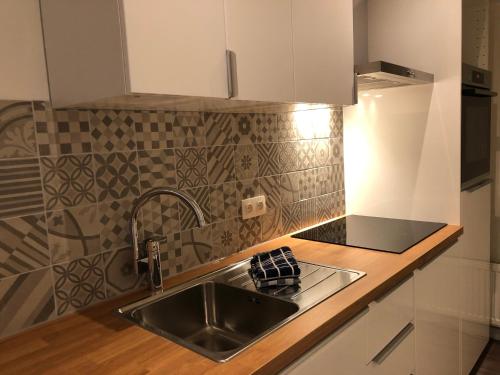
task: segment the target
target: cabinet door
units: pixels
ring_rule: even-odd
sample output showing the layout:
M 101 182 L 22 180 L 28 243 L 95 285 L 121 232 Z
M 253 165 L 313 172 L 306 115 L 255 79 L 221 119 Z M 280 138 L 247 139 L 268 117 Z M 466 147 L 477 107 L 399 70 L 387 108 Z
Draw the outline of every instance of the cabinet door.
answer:
M 336 104 L 353 104 L 353 86 L 354 82 L 353 65 L 353 5 L 352 0 L 292 0 L 293 49 L 294 53 L 295 99 L 299 102 Z
M 379 359 L 368 364 L 368 373 L 371 375 L 410 375 L 415 373 L 415 338 L 414 331 L 412 331 L 399 341 L 392 343 L 395 345 L 391 348 L 390 352 L 385 355 L 380 357 Z
M 1 0 L 0 5 L 0 44 L 2 51 L 2 56 L 0 60 L 0 99 L 15 100 L 48 100 L 48 89 L 40 14 L 39 4 L 37 0 Z
M 129 89 L 131 93 L 145 93 L 216 97 L 228 97 L 227 79 L 224 10 L 223 0 L 122 0 L 123 28 L 128 64 Z
M 420 270 L 415 271 L 416 339 L 416 370 L 417 374 L 435 375 L 459 374 L 459 369 L 459 266 L 459 259 L 456 254 L 459 247 L 456 243 L 444 253 Z
M 462 249 L 461 276 L 461 322 L 462 330 L 461 334 L 462 346 L 461 352 L 462 366 L 461 373 L 468 375 L 489 340 L 489 330 L 491 315 L 490 280 L 490 228 L 491 206 L 491 184 L 471 192 L 465 191 L 461 193 L 461 220 L 464 227 L 464 233 L 459 241 Z
M 327 373 L 333 373 L 337 375 L 360 375 L 367 374 L 368 368 L 365 363 L 366 317 L 366 311 L 356 317 L 311 350 L 283 371 L 281 374 L 294 375 L 323 375 Z
M 367 362 L 371 361 L 379 353 L 395 338 L 404 331 L 407 326 L 414 321 L 414 278 L 411 277 L 386 294 L 382 297 L 370 303 L 367 318 Z
M 291 7 L 291 0 L 225 0 L 227 48 L 233 52 L 233 69 L 234 95 L 236 99 L 264 101 L 290 102 L 294 100 L 293 71 Z

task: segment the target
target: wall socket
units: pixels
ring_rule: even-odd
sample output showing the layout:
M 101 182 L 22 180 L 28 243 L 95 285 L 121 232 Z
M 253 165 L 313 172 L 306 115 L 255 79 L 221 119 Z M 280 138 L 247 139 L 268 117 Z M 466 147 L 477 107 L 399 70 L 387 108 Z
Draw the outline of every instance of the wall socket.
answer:
M 267 212 L 266 199 L 267 198 L 263 195 L 258 196 L 242 200 L 242 218 L 247 219 L 263 215 Z

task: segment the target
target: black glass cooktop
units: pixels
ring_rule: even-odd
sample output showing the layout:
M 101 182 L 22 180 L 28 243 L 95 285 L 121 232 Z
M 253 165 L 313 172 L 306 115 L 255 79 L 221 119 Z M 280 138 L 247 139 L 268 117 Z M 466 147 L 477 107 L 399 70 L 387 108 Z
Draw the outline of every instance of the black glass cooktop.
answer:
M 440 223 L 395 219 L 366 216 L 350 215 L 345 217 L 304 231 L 293 235 L 291 237 L 309 240 L 343 245 L 381 251 L 396 253 L 402 253 L 411 247 L 445 226 L 447 224 Z

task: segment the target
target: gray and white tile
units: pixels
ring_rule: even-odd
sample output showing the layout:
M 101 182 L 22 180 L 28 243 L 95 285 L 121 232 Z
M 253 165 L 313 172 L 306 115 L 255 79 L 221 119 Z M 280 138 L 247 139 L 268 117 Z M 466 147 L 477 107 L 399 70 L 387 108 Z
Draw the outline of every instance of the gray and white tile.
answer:
M 145 275 L 136 275 L 134 268 L 131 248 L 127 247 L 115 251 L 103 253 L 104 274 L 106 282 L 106 297 L 108 298 L 117 296 L 146 286 Z
M 109 250 L 126 247 L 131 243 L 130 231 L 129 229 L 132 207 L 132 200 L 127 199 L 117 201 L 103 202 L 98 205 L 98 209 L 100 229 L 100 245 L 103 250 Z
M 185 270 L 182 249 L 181 233 L 171 233 L 166 235 L 166 240 L 160 244 L 160 252 L 162 271 L 162 275 L 164 278 L 167 277 L 172 276 Z
M 31 157 L 36 155 L 36 146 L 35 133 L 32 109 L 32 103 L 21 101 L 0 101 L 0 158 L 12 158 Z
M 140 195 L 139 184 L 139 176 L 137 164 L 137 152 L 129 153 L 94 154 L 96 172 L 96 177 L 98 202 L 134 197 Z
M 211 219 L 210 189 L 207 185 L 202 187 L 182 190 L 190 196 L 197 202 L 201 209 L 204 215 L 206 222 L 209 223 Z M 181 225 L 181 230 L 184 231 L 198 226 L 197 219 L 191 208 L 187 206 L 183 201 L 179 201 L 179 205 Z
M 239 219 L 239 232 L 240 238 L 241 246 L 242 250 L 255 245 L 262 241 L 262 236 L 261 223 L 259 217 L 247 219 Z
M 105 299 L 105 281 L 103 265 L 103 257 L 102 254 L 77 259 L 67 263 L 56 264 L 52 268 L 55 282 L 54 287 L 56 300 L 57 312 L 59 316 L 72 311 L 83 308 Z
M 34 113 L 39 154 L 42 156 L 52 156 L 92 152 L 92 140 L 89 119 L 89 112 L 84 110 L 69 109 L 67 110 L 52 110 L 47 103 L 39 102 L 35 102 L 34 105 L 35 112 Z
M 140 177 L 140 184 L 142 192 L 159 187 L 177 187 L 175 164 L 175 158 L 173 149 L 168 149 L 164 150 L 142 150 L 138 152 L 138 161 Z
M 174 145 L 174 136 L 173 125 L 175 117 L 173 112 L 155 111 L 137 111 L 134 113 L 135 123 L 135 127 L 136 141 L 138 150 L 152 150 L 172 148 Z
M 94 203 L 97 201 L 95 191 L 95 180 L 92 155 L 89 154 L 85 155 L 66 155 L 58 157 L 43 157 L 40 159 L 45 201 L 45 205 L 48 210 L 65 208 Z
M 98 215 L 96 205 L 91 205 L 57 211 L 51 211 L 47 213 L 48 238 L 51 255 L 52 263 L 62 262 L 100 252 L 100 228 Z
M 155 237 L 164 237 L 169 233 L 180 231 L 180 218 L 179 207 L 180 203 L 176 197 L 163 195 L 154 198 L 144 205 L 142 209 L 142 223 L 145 239 Z
M 212 239 L 211 226 L 206 226 L 202 228 L 195 228 L 181 233 L 182 253 L 182 257 L 183 271 L 205 263 L 212 259 Z
M 224 221 L 238 216 L 239 203 L 237 197 L 236 182 L 229 182 L 227 183 L 211 186 L 210 187 L 210 196 L 211 214 L 212 222 Z
M 261 224 L 262 236 L 262 241 L 267 241 L 278 237 L 283 235 L 282 218 L 282 214 L 281 207 L 267 209 L 267 213 L 259 218 Z
M 0 280 L 0 337 L 4 337 L 18 332 L 39 323 L 45 322 L 51 319 L 55 316 L 55 309 L 52 278 L 50 268 L 44 268 L 39 270 Z
M 212 258 L 216 259 L 228 256 L 239 251 L 240 249 L 239 224 L 239 218 L 234 218 L 229 220 L 219 222 L 212 224 L 212 233 L 213 253 Z
M 174 147 L 197 147 L 206 145 L 205 128 L 203 120 L 202 113 L 198 112 L 176 112 L 174 116 L 173 133 L 174 131 Z
M 47 232 L 47 227 L 44 213 L 16 218 L 13 218 L 0 221 L 0 279 L 7 277 L 41 268 L 50 264 L 50 256 L 48 247 Z
M 237 119 L 235 114 L 227 113 L 203 113 L 204 119 L 207 145 L 212 146 L 233 144 L 237 125 Z
M 42 212 L 44 208 L 41 177 L 38 160 L 37 158 L 30 158 L 26 159 L 8 159 L 0 160 L 0 218 L 14 217 Z
M 235 180 L 235 171 L 234 146 L 216 146 L 208 148 L 207 162 L 208 170 L 208 180 L 210 184 L 219 184 L 221 183 Z
M 90 112 L 90 121 L 92 128 L 92 135 L 94 152 L 104 153 L 108 152 L 127 151 L 131 151 L 136 149 L 136 143 L 133 113 L 128 111 L 114 110 L 94 110 Z
M 256 145 L 257 150 L 258 154 L 259 176 L 265 176 L 276 175 L 281 172 L 280 153 L 280 143 L 265 143 Z
M 256 147 L 253 145 L 240 145 L 235 147 L 235 164 L 236 176 L 238 180 L 242 180 L 254 178 L 258 176 L 259 172 L 258 153 Z
M 179 188 L 189 188 L 208 185 L 207 164 L 207 155 L 206 148 L 177 148 L 175 151 L 177 182 Z

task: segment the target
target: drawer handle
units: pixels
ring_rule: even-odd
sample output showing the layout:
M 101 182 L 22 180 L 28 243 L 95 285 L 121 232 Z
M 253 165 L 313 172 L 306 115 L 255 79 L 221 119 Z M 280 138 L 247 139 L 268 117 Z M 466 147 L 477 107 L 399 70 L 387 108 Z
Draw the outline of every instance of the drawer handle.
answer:
M 401 286 L 407 282 L 408 281 L 412 279 L 413 275 L 413 273 L 409 274 L 411 275 L 405 277 L 403 280 L 399 281 L 396 285 L 392 286 L 389 290 L 386 291 L 380 296 L 375 299 L 375 302 L 380 302 L 385 299 L 385 298 L 391 294 Z
M 396 348 L 414 329 L 414 325 L 411 321 L 375 356 L 372 360 L 372 362 L 378 365 L 382 364 L 383 362 Z
M 232 99 L 235 95 L 234 82 L 234 72 L 235 58 L 235 54 L 234 52 L 230 50 L 226 50 L 226 63 L 227 75 L 228 95 L 228 99 Z

